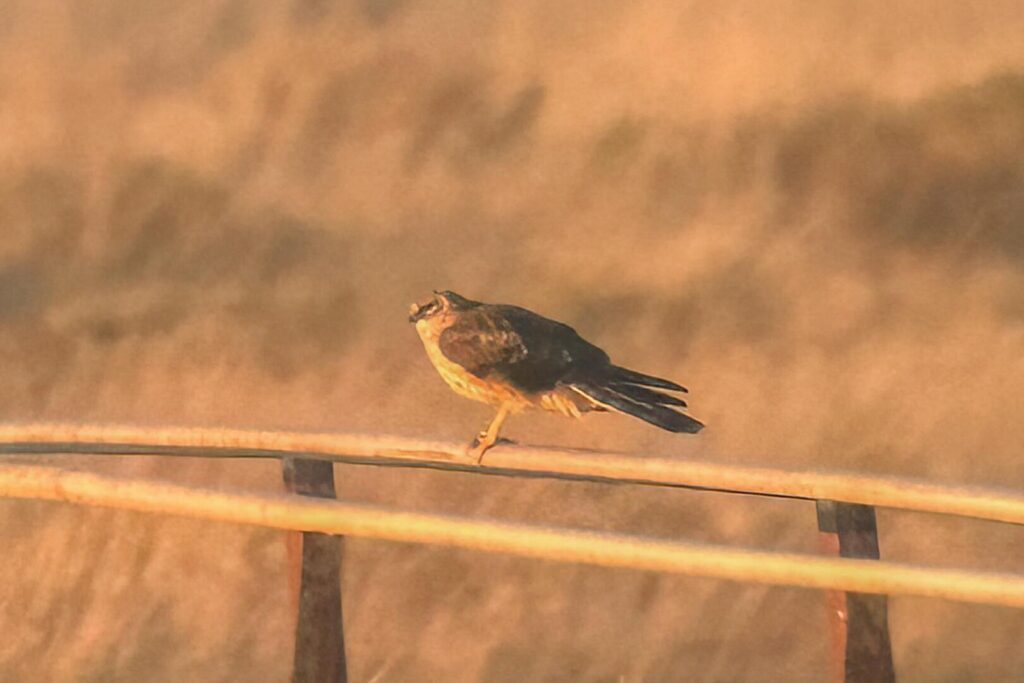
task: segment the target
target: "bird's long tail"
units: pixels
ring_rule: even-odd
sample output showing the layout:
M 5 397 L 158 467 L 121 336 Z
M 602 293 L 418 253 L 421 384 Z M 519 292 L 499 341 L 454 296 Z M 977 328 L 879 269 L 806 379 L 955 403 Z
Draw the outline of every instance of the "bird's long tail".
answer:
M 705 426 L 695 419 L 667 406 L 686 407 L 685 401 L 674 396 L 647 388 L 652 387 L 668 390 L 686 392 L 685 388 L 673 382 L 614 366 L 609 379 L 603 383 L 587 382 L 574 382 L 570 385 L 573 390 L 585 396 L 597 405 L 607 409 L 633 416 L 666 430 L 679 433 L 697 433 Z

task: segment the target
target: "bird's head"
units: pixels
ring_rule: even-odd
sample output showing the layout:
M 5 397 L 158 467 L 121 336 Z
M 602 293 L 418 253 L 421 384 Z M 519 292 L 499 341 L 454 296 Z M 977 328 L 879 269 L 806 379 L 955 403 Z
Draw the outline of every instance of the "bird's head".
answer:
M 421 320 L 428 320 L 439 315 L 445 315 L 451 312 L 463 310 L 477 306 L 478 302 L 471 301 L 451 291 L 439 291 L 435 290 L 431 299 L 421 304 L 413 304 L 410 309 L 409 322 L 415 323 Z

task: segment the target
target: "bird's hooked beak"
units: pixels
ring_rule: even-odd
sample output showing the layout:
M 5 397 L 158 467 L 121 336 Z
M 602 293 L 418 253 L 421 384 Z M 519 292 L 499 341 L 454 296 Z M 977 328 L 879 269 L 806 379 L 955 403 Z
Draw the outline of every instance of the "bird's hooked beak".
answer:
M 410 314 L 408 319 L 410 323 L 414 323 L 430 315 L 436 308 L 435 301 L 431 300 L 423 304 L 412 304 L 410 308 Z
M 444 293 L 435 290 L 433 298 L 425 303 L 421 304 L 412 304 L 410 308 L 409 322 L 414 323 L 422 319 L 447 310 L 449 309 L 449 302 Z

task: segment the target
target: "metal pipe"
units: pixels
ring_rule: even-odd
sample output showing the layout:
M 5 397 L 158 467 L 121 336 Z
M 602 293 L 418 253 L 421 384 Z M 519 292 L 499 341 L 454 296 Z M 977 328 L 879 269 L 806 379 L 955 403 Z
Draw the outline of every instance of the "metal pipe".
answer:
M 521 476 L 687 488 L 809 500 L 823 500 L 962 516 L 1024 525 L 1024 495 L 1016 491 L 933 484 L 913 480 L 856 474 L 785 470 L 693 461 L 685 458 L 650 457 L 609 452 L 512 445 L 498 445 L 487 452 L 481 467 L 466 456 L 463 445 L 397 437 L 350 434 L 312 434 L 224 429 L 58 424 L 0 425 L 0 453 L 87 453 L 213 457 L 280 457 L 295 455 L 352 464 L 428 468 L 508 476 Z
M 398 511 L 378 506 L 276 494 L 231 492 L 37 466 L 0 465 L 0 496 L 59 501 L 301 531 L 440 545 L 537 558 L 759 583 L 870 593 L 902 594 L 1024 608 L 1024 576 L 942 569 L 873 560 L 843 559 L 657 540 L 625 535 L 559 529 L 441 515 Z

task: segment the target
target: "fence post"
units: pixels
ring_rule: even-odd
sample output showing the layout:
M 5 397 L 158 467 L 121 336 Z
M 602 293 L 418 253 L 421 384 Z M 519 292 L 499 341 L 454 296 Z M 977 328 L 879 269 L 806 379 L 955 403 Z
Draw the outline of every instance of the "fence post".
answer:
M 293 683 L 347 683 L 347 673 L 344 642 L 340 580 L 342 553 L 342 538 L 316 533 L 293 533 L 293 537 L 289 539 L 289 549 L 296 552 L 301 546 L 301 567 L 291 567 L 293 585 L 298 587 L 298 615 L 296 624 L 293 675 Z M 326 498 L 336 498 L 332 462 L 297 458 L 285 458 L 282 462 L 284 482 L 289 491 L 303 495 Z
M 827 590 L 826 597 L 831 638 L 830 665 L 833 683 L 895 683 L 895 679 L 887 617 L 887 596 Z M 820 500 L 816 504 L 822 552 L 849 558 L 880 559 L 875 509 L 871 506 Z

